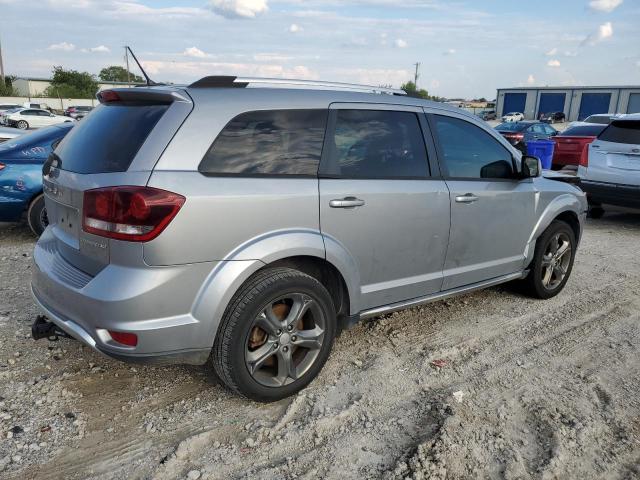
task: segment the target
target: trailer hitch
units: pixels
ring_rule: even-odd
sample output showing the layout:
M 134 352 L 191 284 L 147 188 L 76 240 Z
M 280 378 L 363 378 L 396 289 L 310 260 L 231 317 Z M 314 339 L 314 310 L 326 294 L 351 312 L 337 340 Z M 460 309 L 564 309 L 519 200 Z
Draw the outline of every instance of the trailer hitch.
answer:
M 73 338 L 65 332 L 60 329 L 56 324 L 48 321 L 46 316 L 42 315 L 38 315 L 32 325 L 31 331 L 33 340 L 38 340 L 46 337 L 50 341 L 57 341 L 60 337 L 69 338 Z

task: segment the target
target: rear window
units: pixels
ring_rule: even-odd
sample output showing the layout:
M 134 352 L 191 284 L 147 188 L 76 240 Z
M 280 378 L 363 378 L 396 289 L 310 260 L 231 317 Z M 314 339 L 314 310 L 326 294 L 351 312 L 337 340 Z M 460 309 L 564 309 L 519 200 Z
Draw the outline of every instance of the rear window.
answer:
M 59 168 L 68 171 L 85 174 L 94 173 L 122 172 L 128 169 L 135 156 L 154 127 L 168 108 L 169 104 L 146 104 L 121 102 L 100 105 L 88 116 L 76 125 L 60 144 L 55 151 L 59 159 Z
M 600 134 L 606 127 L 606 125 L 596 124 L 588 125 L 571 127 L 565 130 L 558 135 L 562 136 L 596 136 Z
M 272 110 L 249 112 L 239 115 L 230 121 L 215 140 L 200 164 L 199 171 L 204 174 L 213 175 L 284 175 L 315 176 L 319 166 L 328 110 Z
M 502 123 L 495 127 L 497 129 L 495 130 L 504 131 L 512 131 L 517 132 L 522 131 L 527 127 L 530 125 L 518 122 L 504 122 L 506 123 Z
M 640 120 L 628 120 L 626 121 L 614 121 L 599 135 L 598 139 L 604 141 L 618 143 L 631 144 L 640 145 Z
M 585 122 L 589 123 L 602 124 L 607 125 L 611 122 L 611 117 L 609 116 L 597 115 L 592 115 L 585 119 Z

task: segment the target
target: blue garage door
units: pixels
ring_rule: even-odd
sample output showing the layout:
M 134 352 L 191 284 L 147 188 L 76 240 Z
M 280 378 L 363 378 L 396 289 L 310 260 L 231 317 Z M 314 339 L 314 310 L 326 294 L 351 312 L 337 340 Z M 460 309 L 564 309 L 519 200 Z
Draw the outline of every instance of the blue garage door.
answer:
M 627 111 L 627 113 L 640 113 L 640 93 L 632 93 L 634 94 L 630 94 Z
M 526 93 L 505 93 L 504 98 L 502 115 L 513 112 L 517 112 L 524 113 L 526 102 Z
M 590 115 L 597 114 L 609 113 L 609 108 L 611 97 L 611 93 L 583 93 L 582 96 L 579 113 L 578 120 L 583 120 Z
M 565 103 L 566 95 L 565 93 L 541 93 L 538 111 L 537 116 L 539 119 L 540 114 L 546 114 L 556 112 L 564 112 L 564 107 Z

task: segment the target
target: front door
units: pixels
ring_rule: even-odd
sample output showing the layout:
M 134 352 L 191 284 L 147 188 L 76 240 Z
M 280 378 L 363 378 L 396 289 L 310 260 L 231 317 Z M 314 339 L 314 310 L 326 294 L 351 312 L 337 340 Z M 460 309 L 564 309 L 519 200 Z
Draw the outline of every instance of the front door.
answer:
M 381 105 L 343 104 L 331 108 L 320 173 L 320 224 L 325 243 L 337 243 L 351 259 L 360 277 L 361 292 L 360 307 L 366 309 L 422 296 L 439 291 L 442 283 L 442 270 L 449 232 L 449 194 L 444 180 L 431 176 L 423 130 L 427 124 L 421 110 L 412 107 Z M 435 158 L 432 144 L 428 144 L 431 154 Z
M 535 195 L 533 182 L 529 179 L 519 180 L 515 176 L 514 160 L 510 151 L 504 146 L 499 137 L 462 116 L 430 114 L 429 119 L 435 136 L 441 168 L 450 191 L 451 207 L 451 229 L 449 245 L 445 261 L 443 290 L 471 284 L 519 271 L 524 268 L 525 248 L 535 223 Z

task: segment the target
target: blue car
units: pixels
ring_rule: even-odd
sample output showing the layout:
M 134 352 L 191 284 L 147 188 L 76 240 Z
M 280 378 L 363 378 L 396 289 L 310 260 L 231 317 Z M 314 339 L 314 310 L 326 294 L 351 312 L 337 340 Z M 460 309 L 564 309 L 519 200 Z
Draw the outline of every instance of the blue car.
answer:
M 0 222 L 16 222 L 21 220 L 25 214 L 29 226 L 36 235 L 40 235 L 47 226 L 47 217 L 44 202 L 42 182 L 42 167 L 48 156 L 74 125 L 74 123 L 63 123 L 26 134 L 0 144 Z

